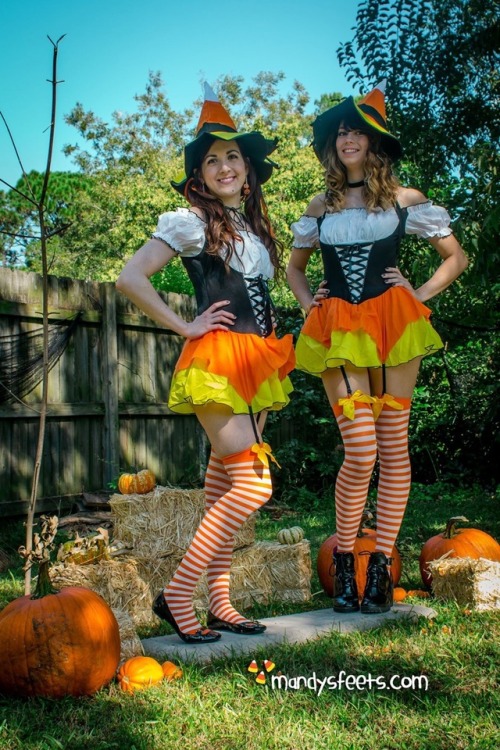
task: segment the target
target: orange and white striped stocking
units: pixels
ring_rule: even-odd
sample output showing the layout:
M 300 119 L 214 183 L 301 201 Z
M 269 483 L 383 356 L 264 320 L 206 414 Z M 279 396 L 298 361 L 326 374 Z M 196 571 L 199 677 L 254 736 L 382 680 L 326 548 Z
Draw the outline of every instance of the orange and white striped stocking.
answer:
M 165 592 L 165 597 L 171 612 L 182 632 L 187 633 L 198 630 L 201 626 L 196 617 L 192 604 L 193 592 L 202 573 L 234 537 L 235 534 L 249 516 L 261 507 L 270 499 L 272 492 L 271 476 L 268 467 L 262 463 L 249 448 L 238 453 L 223 457 L 222 462 L 231 482 L 231 489 L 215 501 L 203 518 L 187 551 Z
M 230 602 L 230 572 L 234 542 L 234 536 L 225 545 L 208 565 L 207 570 L 207 577 L 209 592 L 209 605 L 210 611 L 216 618 L 233 623 L 241 623 L 247 619 L 238 613 L 232 606 Z M 205 513 L 209 510 L 215 502 L 231 489 L 232 484 L 231 479 L 227 473 L 223 463 L 212 450 L 205 475 Z
M 401 526 L 407 503 L 411 484 L 411 469 L 408 448 L 408 427 L 410 414 L 411 398 L 396 398 L 392 399 L 401 405 L 403 409 L 397 409 L 385 403 L 375 424 L 380 467 L 377 500 L 377 537 L 376 550 L 390 556 Z
M 335 404 L 334 412 L 342 436 L 345 452 L 344 461 L 338 473 L 335 488 L 336 525 L 338 541 L 338 552 L 352 552 L 366 502 L 369 485 L 377 454 L 375 427 L 371 404 L 355 402 L 354 419 L 345 416 L 341 406 Z

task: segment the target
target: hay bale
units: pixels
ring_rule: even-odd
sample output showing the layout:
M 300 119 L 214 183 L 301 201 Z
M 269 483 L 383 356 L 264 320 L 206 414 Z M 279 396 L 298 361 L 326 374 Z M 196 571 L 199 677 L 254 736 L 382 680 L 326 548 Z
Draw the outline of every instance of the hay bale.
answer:
M 269 576 L 274 600 L 296 602 L 308 601 L 311 596 L 311 579 L 312 571 L 310 551 L 310 544 L 306 539 L 292 545 L 284 545 L 274 542 L 258 542 L 255 546 L 261 548 Z
M 249 608 L 256 603 L 267 603 L 271 601 L 289 601 L 301 602 L 310 600 L 311 563 L 309 542 L 303 541 L 294 545 L 283 545 L 273 542 L 258 542 L 248 547 L 235 550 L 232 561 L 230 583 L 230 596 L 234 607 Z M 159 590 L 169 583 L 182 557 L 163 557 L 152 558 L 134 555 L 132 559 L 137 565 L 140 577 L 148 583 L 152 597 L 155 597 Z M 205 571 L 195 590 L 193 600 L 195 609 L 200 613 L 208 608 L 208 588 Z
M 157 486 L 152 492 L 143 495 L 135 494 L 128 495 L 114 494 L 110 500 L 114 525 L 114 538 L 125 544 L 136 555 L 152 558 L 170 555 L 180 558 L 185 553 L 204 514 L 205 495 L 203 489 L 188 490 Z M 255 540 L 255 522 L 256 514 L 252 514 L 236 535 L 234 549 L 250 546 Z
M 230 574 L 230 597 L 233 604 L 236 608 L 245 609 L 250 607 L 257 603 L 266 603 L 271 600 L 273 591 L 266 560 L 260 545 L 257 543 L 249 547 L 235 551 L 233 555 Z
M 137 634 L 135 626 L 128 612 L 121 609 L 111 608 L 117 620 L 119 628 L 121 645 L 120 656 L 120 662 L 123 662 L 132 657 L 137 656 L 144 655 L 144 650 L 142 643 Z
M 182 558 L 183 557 L 167 557 L 151 558 L 144 556 L 139 556 L 134 554 L 133 558 L 127 558 L 134 561 L 137 565 L 139 574 L 144 581 L 148 584 L 152 599 L 154 599 L 160 590 L 169 583 Z M 208 608 L 208 588 L 206 578 L 206 573 L 203 573 L 195 589 L 193 600 L 194 606 L 196 610 L 202 610 Z
M 500 609 L 500 563 L 482 558 L 477 559 L 467 558 L 443 558 L 427 563 L 432 578 L 432 590 L 436 597 L 445 600 L 453 600 L 461 606 L 468 606 L 477 610 L 485 610 Z
M 60 564 L 52 567 L 50 571 L 50 577 L 56 587 L 71 586 L 80 586 L 88 588 L 101 595 L 112 609 L 120 609 L 128 613 L 136 627 L 140 625 L 149 625 L 155 620 L 151 610 L 152 599 L 150 590 L 147 584 L 140 576 L 137 563 L 131 559 L 118 561 L 110 560 L 103 560 L 91 565 Z

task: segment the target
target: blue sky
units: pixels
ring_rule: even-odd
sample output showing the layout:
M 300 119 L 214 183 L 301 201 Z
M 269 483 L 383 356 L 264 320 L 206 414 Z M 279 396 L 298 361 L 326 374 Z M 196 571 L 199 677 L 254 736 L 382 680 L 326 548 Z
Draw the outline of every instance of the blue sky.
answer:
M 63 118 L 78 101 L 105 120 L 109 120 L 114 110 L 134 111 L 133 95 L 144 92 L 149 70 L 162 72 L 168 99 L 175 110 L 187 107 L 201 94 L 200 80 L 214 81 L 222 74 L 243 75 L 247 84 L 259 70 L 282 71 L 286 74 L 285 91 L 289 90 L 294 80 L 299 80 L 311 96 L 311 103 L 324 92 L 339 91 L 347 95 L 354 92 L 339 68 L 335 52 L 339 44 L 352 38 L 358 4 L 357 0 L 317 0 L 313 4 L 302 0 L 219 0 L 216 4 L 202 0 L 150 0 L 146 2 L 127 0 L 5 0 L 0 4 L 0 110 L 9 124 L 26 170 L 45 168 L 50 114 L 50 86 L 47 81 L 51 74 L 52 50 L 47 34 L 54 40 L 66 33 L 59 52 L 58 78 L 65 80 L 58 89 L 58 110 L 53 170 L 71 169 L 73 164 L 60 153 L 64 144 L 76 142 L 76 130 L 63 123 Z M 4 125 L 0 121 L 0 177 L 13 185 L 21 173 Z

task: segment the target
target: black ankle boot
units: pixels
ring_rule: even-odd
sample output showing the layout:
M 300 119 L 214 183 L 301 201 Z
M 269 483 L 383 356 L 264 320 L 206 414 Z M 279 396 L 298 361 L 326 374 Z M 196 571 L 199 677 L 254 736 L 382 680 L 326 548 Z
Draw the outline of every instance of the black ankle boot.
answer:
M 361 612 L 367 614 L 383 613 L 389 611 L 393 604 L 393 582 L 390 567 L 393 558 L 387 558 L 385 554 L 381 552 L 371 552 L 368 564 L 365 590 L 361 604 Z
M 359 604 L 357 586 L 355 576 L 354 561 L 354 557 L 353 553 L 341 553 L 335 552 L 333 556 L 335 571 L 333 582 L 333 608 L 334 612 L 345 613 L 359 611 Z

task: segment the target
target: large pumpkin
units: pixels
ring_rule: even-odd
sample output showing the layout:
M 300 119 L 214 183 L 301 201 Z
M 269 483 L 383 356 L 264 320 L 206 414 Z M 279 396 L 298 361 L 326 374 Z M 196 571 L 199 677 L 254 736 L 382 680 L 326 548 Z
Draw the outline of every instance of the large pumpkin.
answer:
M 0 693 L 10 696 L 23 697 L 41 696 L 55 698 L 93 694 L 114 678 L 120 657 L 120 638 L 118 624 L 114 615 L 107 603 L 97 593 L 82 587 L 66 587 L 55 593 L 44 593 L 51 589 L 48 574 L 48 566 L 41 565 L 37 590 L 33 597 L 23 596 L 9 603 L 0 613 Z
M 462 528 L 456 529 L 456 523 L 468 521 L 465 517 L 452 517 L 448 522 L 444 532 L 432 537 L 424 544 L 419 558 L 420 570 L 423 582 L 427 587 L 431 587 L 432 577 L 427 568 L 428 563 L 447 554 L 447 557 L 469 558 L 476 559 L 483 558 L 494 561 L 500 562 L 500 545 L 489 534 L 474 528 Z
M 366 582 L 366 573 L 370 554 L 359 554 L 375 552 L 376 538 L 376 530 L 362 526 L 371 515 L 363 514 L 354 547 L 356 578 L 359 597 L 363 595 Z M 333 561 L 333 554 L 337 548 L 338 540 L 336 532 L 324 541 L 319 550 L 317 561 L 317 570 L 320 583 L 325 592 L 329 597 L 333 597 L 333 577 L 335 573 L 335 567 Z M 391 567 L 394 585 L 398 585 L 401 575 L 401 560 L 398 550 L 394 547 L 392 553 L 393 563 Z
M 155 488 L 156 482 L 155 474 L 148 469 L 144 469 L 136 473 L 125 473 L 120 476 L 118 482 L 118 489 L 123 494 L 144 494 Z

